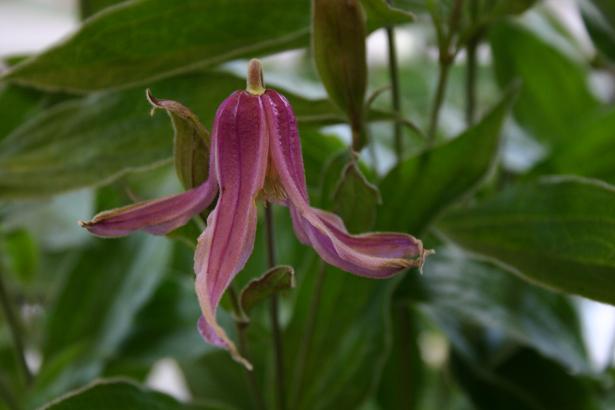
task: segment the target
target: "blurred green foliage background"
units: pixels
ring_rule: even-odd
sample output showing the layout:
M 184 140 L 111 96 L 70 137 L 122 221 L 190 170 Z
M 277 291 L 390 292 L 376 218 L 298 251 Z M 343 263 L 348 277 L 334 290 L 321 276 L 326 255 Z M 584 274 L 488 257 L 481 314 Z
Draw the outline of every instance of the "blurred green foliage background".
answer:
M 589 350 L 597 336 L 582 329 L 611 326 L 581 315 L 581 308 L 595 301 L 615 305 L 615 21 L 615 8 L 611 0 L 545 1 L 502 0 L 362 0 L 369 34 L 366 124 L 368 144 L 360 153 L 361 180 L 344 173 L 351 133 L 344 112 L 329 100 L 316 72 L 310 45 L 310 0 L 80 0 L 81 25 L 68 38 L 35 55 L 5 56 L 0 86 L 0 409 L 242 409 L 275 408 L 275 383 L 270 325 L 265 305 L 254 307 L 247 332 L 249 356 L 256 367 L 251 377 L 224 352 L 204 344 L 196 330 L 199 309 L 193 288 L 193 244 L 197 229 L 192 225 L 164 238 L 139 233 L 123 239 L 105 240 L 91 237 L 75 223 L 102 210 L 181 191 L 172 162 L 173 130 L 166 115 L 149 116 L 143 89 L 187 105 L 210 129 L 217 105 L 234 90 L 243 88 L 247 58 L 262 57 L 267 85 L 289 97 L 298 118 L 311 203 L 343 215 L 351 231 L 388 230 L 412 233 L 438 252 L 429 258 L 422 274 L 411 270 L 385 282 L 362 279 L 324 265 L 312 250 L 297 243 L 285 208 L 275 210 L 278 261 L 295 267 L 297 286 L 280 294 L 288 409 L 563 410 L 615 408 L 614 338 L 607 334 L 608 360 L 597 362 Z M 176 398 L 145 386 L 160 363 L 170 364 L 184 392 Z M 266 270 L 265 239 L 260 228 L 253 255 L 236 280 L 239 287 Z M 233 316 L 226 310 L 218 315 L 234 337 Z M 398 43 L 393 61 L 388 46 L 392 34 Z M 399 113 L 391 96 L 398 95 Z

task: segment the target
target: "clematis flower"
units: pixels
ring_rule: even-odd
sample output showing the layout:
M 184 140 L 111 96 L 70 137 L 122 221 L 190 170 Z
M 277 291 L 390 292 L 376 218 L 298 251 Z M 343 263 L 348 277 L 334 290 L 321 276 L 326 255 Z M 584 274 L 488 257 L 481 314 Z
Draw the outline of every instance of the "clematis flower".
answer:
M 208 207 L 218 192 L 217 204 L 207 219 L 207 227 L 199 237 L 194 260 L 196 276 L 196 291 L 202 312 L 198 325 L 201 334 L 207 342 L 227 349 L 236 360 L 249 367 L 216 319 L 216 312 L 220 299 L 234 277 L 244 266 L 253 249 L 257 220 L 257 200 L 264 200 L 287 206 L 290 210 L 294 230 L 300 242 L 313 247 L 324 261 L 343 270 L 369 278 L 387 278 L 407 268 L 421 267 L 428 252 L 423 247 L 421 241 L 407 234 L 395 233 L 371 233 L 359 235 L 350 235 L 338 215 L 310 206 L 307 191 L 300 143 L 295 116 L 287 99 L 275 91 L 263 87 L 261 66 L 259 60 L 251 60 L 249 68 L 247 89 L 233 92 L 218 108 L 213 125 L 208 179 L 199 186 L 181 194 L 139 203 L 99 214 L 81 225 L 95 235 L 106 237 L 123 236 L 137 230 L 142 230 L 158 235 L 163 235 L 181 226 Z

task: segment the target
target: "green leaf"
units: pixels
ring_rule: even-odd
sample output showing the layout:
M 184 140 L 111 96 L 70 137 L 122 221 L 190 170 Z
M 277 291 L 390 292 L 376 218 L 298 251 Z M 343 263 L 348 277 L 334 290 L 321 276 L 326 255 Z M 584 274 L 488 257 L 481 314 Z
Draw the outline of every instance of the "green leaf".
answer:
M 384 367 L 382 376 L 380 380 L 377 397 L 380 408 L 389 410 L 415 410 L 428 407 L 421 407 L 423 397 L 428 387 L 425 375 L 425 364 L 421 356 L 419 345 L 420 326 L 418 322 L 420 318 L 412 308 L 406 304 L 398 302 L 394 295 L 394 299 L 391 309 L 392 325 L 391 350 Z
M 509 15 L 515 15 L 523 13 L 537 3 L 537 0 L 496 0 L 489 11 L 489 17 L 493 18 L 502 17 Z
M 196 329 L 196 322 L 201 313 L 194 291 L 194 281 L 191 275 L 172 275 L 164 280 L 149 301 L 138 313 L 131 328 L 129 333 L 114 356 L 112 365 L 120 362 L 125 364 L 150 366 L 156 361 L 166 357 L 172 357 L 179 360 L 197 358 L 215 348 L 205 343 Z
M 223 403 L 229 408 L 247 410 L 259 408 L 251 393 L 245 371 L 229 358 L 228 352 L 217 350 L 194 360 L 182 362 L 181 367 L 193 397 L 199 401 L 206 400 Z M 260 361 L 257 366 L 254 354 L 250 359 L 255 367 L 253 371 L 254 377 L 258 382 L 262 382 L 265 377 L 265 373 L 261 371 L 266 364 Z M 250 338 L 250 353 L 256 350 L 252 338 Z M 270 338 L 265 335 L 261 335 L 261 339 L 271 343 Z M 257 386 L 260 393 L 265 390 L 266 386 Z
M 588 380 L 571 374 L 559 364 L 545 358 L 531 349 L 511 349 L 513 351 L 500 357 L 491 357 L 491 360 L 485 359 L 478 363 L 456 352 L 453 356 L 452 367 L 456 379 L 469 394 L 477 410 L 532 410 L 579 409 L 598 410 L 593 387 Z
M 135 89 L 120 92 L 96 94 L 58 105 L 42 113 L 4 139 L 0 145 L 0 199 L 7 199 L 44 196 L 85 186 L 106 184 L 129 172 L 148 169 L 168 161 L 172 151 L 172 140 L 168 124 L 162 117 L 151 118 L 147 115 L 148 109 L 142 90 Z M 217 107 L 233 90 L 245 88 L 245 81 L 230 74 L 210 72 L 179 77 L 154 84 L 151 88 L 156 95 L 171 97 L 199 113 L 205 124 L 211 124 Z M 294 107 L 299 121 L 332 119 L 332 104 L 323 100 L 312 102 L 282 90 Z
M 414 15 L 411 13 L 395 7 L 392 7 L 388 1 L 378 0 L 360 0 L 368 17 L 367 21 L 368 31 L 372 31 L 383 26 L 392 25 L 411 22 L 415 19 Z
M 115 5 L 125 2 L 127 0 L 79 0 L 79 6 L 80 16 L 82 20 L 84 20 L 89 17 L 103 10 Z
M 253 307 L 280 291 L 287 290 L 295 286 L 294 279 L 294 269 L 290 266 L 281 265 L 271 268 L 259 277 L 252 279 L 242 290 L 239 297 L 240 306 L 244 314 L 248 314 Z
M 48 311 L 45 336 L 42 352 L 45 359 L 30 398 L 30 404 L 39 405 L 48 399 L 91 380 L 99 374 L 105 361 L 111 357 L 129 332 L 136 314 L 151 296 L 164 274 L 171 254 L 171 244 L 166 239 L 142 236 L 110 241 L 97 240 L 81 256 L 73 269 L 64 280 Z
M 580 321 L 574 306 L 568 297 L 532 285 L 510 274 L 491 262 L 479 260 L 449 249 L 438 249 L 437 253 L 432 256 L 424 268 L 424 275 L 411 277 L 403 283 L 398 292 L 408 299 L 416 301 L 434 316 L 450 321 L 454 320 L 467 326 L 468 323 L 504 335 L 520 344 L 533 348 L 545 356 L 558 362 L 574 373 L 592 373 L 592 367 L 587 356 L 581 331 Z
M 515 110 L 516 119 L 540 140 L 547 142 L 553 145 L 562 144 L 577 137 L 573 131 L 575 123 L 596 109 L 599 103 L 589 90 L 588 83 L 589 68 L 573 60 L 561 51 L 540 38 L 529 29 L 517 23 L 503 22 L 492 27 L 489 37 L 494 58 L 496 77 L 501 86 L 505 86 L 516 79 L 521 79 L 523 86 Z M 527 62 L 539 62 L 541 64 L 531 64 Z
M 160 100 L 154 97 L 148 89 L 146 94 L 149 102 L 153 105 L 152 115 L 156 108 L 164 109 L 168 114 L 172 121 L 174 132 L 174 162 L 177 174 L 185 189 L 190 189 L 200 185 L 207 179 L 209 159 L 210 141 L 210 135 L 199 119 L 189 108 L 178 102 L 170 100 Z
M 595 46 L 608 58 L 612 61 L 615 61 L 615 8 L 610 0 L 588 0 L 580 3 L 583 19 L 588 32 L 593 40 Z
M 308 186 L 312 190 L 310 197 L 314 199 L 314 195 L 321 184 L 323 175 L 323 169 L 330 158 L 331 157 L 345 148 L 345 144 L 336 136 L 323 134 L 313 129 L 305 127 L 300 127 L 300 137 L 306 177 L 306 182 Z M 315 204 L 319 201 L 313 201 Z
M 390 326 L 390 304 L 391 294 L 398 281 L 394 279 L 385 281 L 373 281 L 328 267 L 318 266 L 323 262 L 319 261 L 306 271 L 298 288 L 292 317 L 284 335 L 287 370 L 289 377 L 289 409 L 327 409 L 334 408 L 345 409 L 358 408 L 375 390 L 388 350 Z
M 575 130 L 576 138 L 556 147 L 546 161 L 535 169 L 535 173 L 550 174 L 572 174 L 600 179 L 610 183 L 615 183 L 615 164 L 610 155 L 605 155 L 605 153 L 615 152 L 615 140 L 612 133 L 615 128 L 615 109 L 604 112 L 588 117 L 587 121 L 581 121 Z
M 453 140 L 409 159 L 392 169 L 380 184 L 385 211 L 379 214 L 379 226 L 385 229 L 400 229 L 407 232 L 420 233 L 445 209 L 467 194 L 481 182 L 491 168 L 498 150 L 502 126 L 516 95 L 516 88 L 512 88 L 503 98 L 500 103 L 477 124 Z
M 108 379 L 95 382 L 82 389 L 74 391 L 51 402 L 44 406 L 44 410 L 79 410 L 83 409 L 94 410 L 178 410 L 223 409 L 228 407 L 213 404 L 203 405 L 191 405 L 182 403 L 168 395 L 148 389 L 128 380 L 116 379 Z
M 46 98 L 45 94 L 39 91 L 15 85 L 6 85 L 0 88 L 0 105 L 2 112 L 2 120 L 0 123 L 0 142 L 8 135 L 20 125 L 42 110 Z
M 40 263 L 40 258 L 38 245 L 32 235 L 26 229 L 18 229 L 4 235 L 0 239 L 0 249 L 7 259 L 8 271 L 16 277 L 21 283 L 28 284 L 32 282 L 38 271 Z M 2 264 L 0 255 L 0 264 Z
M 369 230 L 375 222 L 376 216 L 377 205 L 381 203 L 380 194 L 377 187 L 368 182 L 364 175 L 361 172 L 355 160 L 351 160 L 344 168 L 334 194 L 335 211 L 343 220 L 350 232 L 357 233 L 363 232 Z
M 192 70 L 206 68 L 234 59 L 257 56 L 307 46 L 309 38 L 310 1 L 263 0 L 186 0 L 170 3 L 165 0 L 128 1 L 86 21 L 73 36 L 36 57 L 18 65 L 2 78 L 43 88 L 77 91 L 90 91 L 130 86 Z M 391 22 L 404 22 L 408 20 L 407 14 L 387 8 L 386 12 L 374 16 L 371 20 L 373 28 Z M 370 0 L 368 4 L 379 2 L 384 4 L 384 0 Z M 381 5 L 377 10 L 383 12 Z
M 509 269 L 527 279 L 551 288 L 580 295 L 603 302 L 615 304 L 615 257 L 612 246 L 615 241 L 615 188 L 599 181 L 570 177 L 542 179 L 537 182 L 511 187 L 491 198 L 463 209 L 454 210 L 446 215 L 439 226 L 446 235 L 467 249 L 499 260 Z

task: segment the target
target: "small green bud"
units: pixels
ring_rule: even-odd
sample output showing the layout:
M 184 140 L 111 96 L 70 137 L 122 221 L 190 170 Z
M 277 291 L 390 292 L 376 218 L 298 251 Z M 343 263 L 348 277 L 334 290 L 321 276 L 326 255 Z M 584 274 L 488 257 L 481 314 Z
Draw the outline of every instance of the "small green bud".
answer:
M 363 128 L 364 106 L 367 78 L 366 45 L 366 29 L 365 14 L 359 0 L 313 0 L 312 30 L 313 52 L 316 68 L 331 100 L 347 114 L 351 126 L 353 137 L 353 149 L 359 151 L 365 144 Z

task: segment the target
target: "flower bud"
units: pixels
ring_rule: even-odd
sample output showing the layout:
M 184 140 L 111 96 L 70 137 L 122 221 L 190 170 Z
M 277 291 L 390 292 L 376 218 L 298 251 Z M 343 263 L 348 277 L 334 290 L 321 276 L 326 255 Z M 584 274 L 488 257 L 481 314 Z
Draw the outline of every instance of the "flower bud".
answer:
M 363 129 L 364 105 L 367 77 L 366 48 L 366 30 L 365 15 L 359 0 L 313 0 L 312 32 L 313 52 L 316 68 L 331 100 L 347 114 L 351 126 L 353 137 L 353 149 L 358 151 L 364 146 L 365 142 Z

